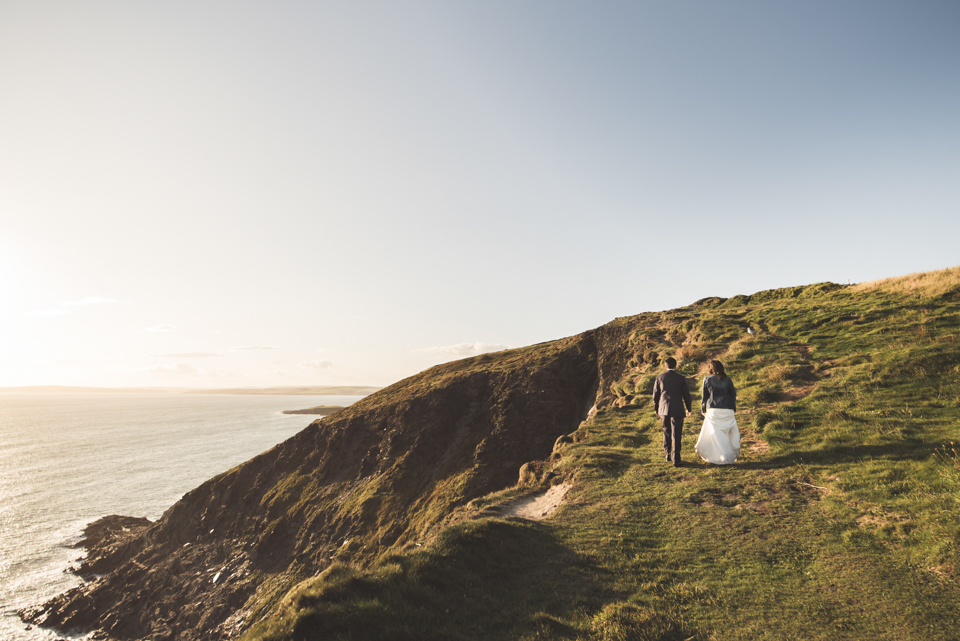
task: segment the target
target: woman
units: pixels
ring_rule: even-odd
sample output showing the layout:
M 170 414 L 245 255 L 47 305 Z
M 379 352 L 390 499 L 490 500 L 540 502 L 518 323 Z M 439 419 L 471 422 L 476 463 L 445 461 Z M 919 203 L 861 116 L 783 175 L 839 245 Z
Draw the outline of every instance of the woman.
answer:
M 732 381 L 725 373 L 722 363 L 714 359 L 708 366 L 709 375 L 704 378 L 702 385 L 701 411 L 705 418 L 695 449 L 705 461 L 716 464 L 730 464 L 736 461 L 740 450 L 740 436 L 735 417 L 736 403 L 736 391 Z

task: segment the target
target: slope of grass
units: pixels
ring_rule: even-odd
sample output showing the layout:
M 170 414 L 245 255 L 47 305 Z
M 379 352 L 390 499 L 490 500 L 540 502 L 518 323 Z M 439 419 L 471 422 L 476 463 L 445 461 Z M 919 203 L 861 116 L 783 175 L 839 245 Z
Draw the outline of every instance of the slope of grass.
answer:
M 537 523 L 491 517 L 488 507 L 511 492 L 473 502 L 455 523 L 413 552 L 387 557 L 365 570 L 339 564 L 295 587 L 270 619 L 250 631 L 245 639 L 594 639 L 598 640 L 711 639 L 960 639 L 960 366 L 960 269 L 915 276 L 864 286 L 813 285 L 724 299 L 706 299 L 688 307 L 614 321 L 623 333 L 623 375 L 599 391 L 608 402 L 548 461 L 556 477 L 576 483 L 565 504 L 550 520 Z M 673 469 L 663 461 L 659 430 L 648 393 L 661 359 L 670 353 L 681 356 L 680 371 L 699 380 L 708 359 L 722 359 L 738 387 L 741 400 L 738 415 L 744 446 L 738 464 L 722 468 L 692 461 L 699 420 L 689 420 L 683 439 L 688 467 Z

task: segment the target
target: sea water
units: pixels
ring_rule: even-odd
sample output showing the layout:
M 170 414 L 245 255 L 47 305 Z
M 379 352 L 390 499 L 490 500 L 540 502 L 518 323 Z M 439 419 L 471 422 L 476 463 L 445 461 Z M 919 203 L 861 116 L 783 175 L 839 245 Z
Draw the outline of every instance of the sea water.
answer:
M 208 479 L 259 454 L 305 428 L 317 416 L 284 414 L 280 411 L 323 405 L 349 405 L 360 396 L 267 396 L 107 393 L 101 394 L 0 394 L 0 640 L 30 641 L 58 638 L 53 632 L 35 628 L 28 630 L 16 615 L 16 609 L 40 603 L 81 583 L 79 578 L 65 570 L 71 565 L 78 566 L 82 551 L 73 547 L 82 537 L 83 526 L 110 513 L 156 519 L 181 496 Z

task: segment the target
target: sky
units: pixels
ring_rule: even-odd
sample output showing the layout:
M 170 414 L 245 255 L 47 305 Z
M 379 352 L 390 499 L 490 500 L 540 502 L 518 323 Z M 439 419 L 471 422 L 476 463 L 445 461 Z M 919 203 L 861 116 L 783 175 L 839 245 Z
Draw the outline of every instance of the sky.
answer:
M 853 283 L 960 265 L 960 4 L 951 1 L 525 1 L 86 1 L 0 1 L 0 385 L 177 386 L 385 385 L 450 359 L 571 336 L 626 315 L 684 306 L 695 300 L 819 282 Z

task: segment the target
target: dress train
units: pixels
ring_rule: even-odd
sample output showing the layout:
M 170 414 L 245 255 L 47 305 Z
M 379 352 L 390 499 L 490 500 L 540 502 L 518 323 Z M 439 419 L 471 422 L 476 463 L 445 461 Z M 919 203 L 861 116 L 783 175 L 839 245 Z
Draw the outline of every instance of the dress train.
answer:
M 715 464 L 731 464 L 737 460 L 740 449 L 740 436 L 734 411 L 729 409 L 709 408 L 706 412 L 705 418 L 695 449 L 704 461 Z

